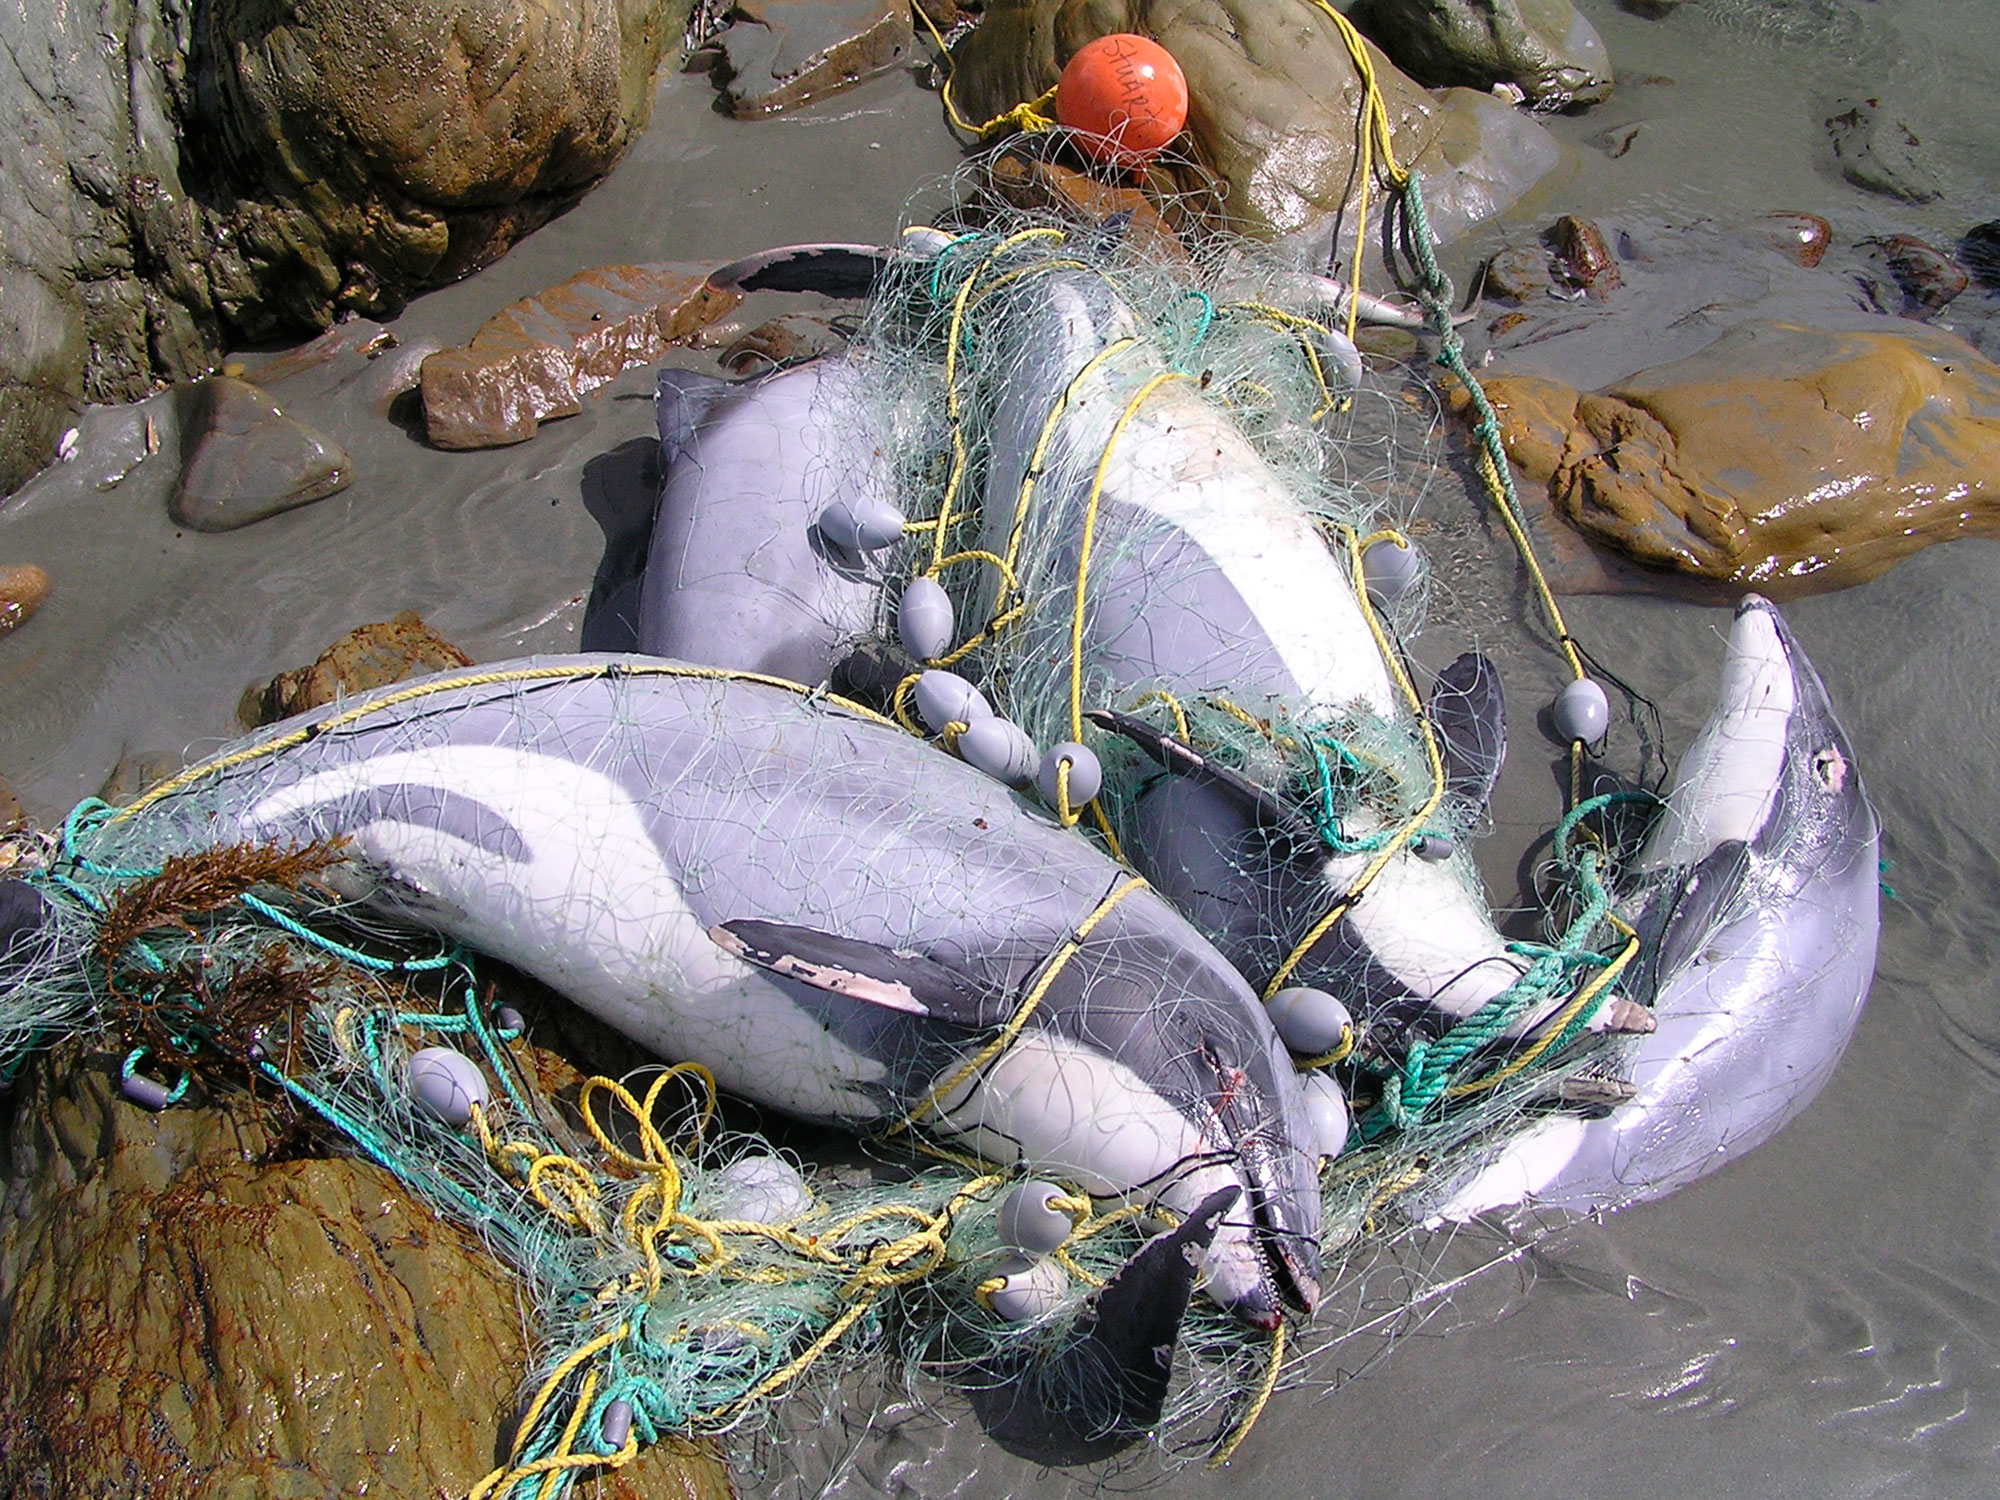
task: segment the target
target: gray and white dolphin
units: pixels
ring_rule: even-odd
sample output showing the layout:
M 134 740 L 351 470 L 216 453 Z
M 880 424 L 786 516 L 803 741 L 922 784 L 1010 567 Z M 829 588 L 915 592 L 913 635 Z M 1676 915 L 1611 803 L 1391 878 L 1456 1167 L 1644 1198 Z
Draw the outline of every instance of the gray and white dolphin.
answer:
M 1309 1310 L 1318 1297 L 1319 1199 L 1310 1123 L 1290 1060 L 1242 978 L 1157 894 L 992 779 L 887 724 L 783 688 L 633 657 L 576 657 L 480 668 L 481 683 L 442 677 L 369 713 L 365 698 L 301 740 L 297 719 L 248 744 L 282 742 L 271 754 L 220 753 L 213 774 L 139 810 L 158 846 L 192 849 L 241 840 L 349 839 L 358 895 L 524 969 L 662 1057 L 703 1063 L 726 1090 L 805 1119 L 878 1130 L 910 1118 L 984 1157 L 1072 1180 L 1094 1195 L 1155 1201 L 1183 1215 L 1226 1187 L 1244 1193 L 1208 1253 L 1210 1294 L 1251 1323 L 1275 1324 L 1283 1301 Z M 984 1056 L 1036 987 L 1044 991 L 1010 1044 Z
M 657 378 L 656 415 L 662 451 L 662 483 L 638 606 L 637 645 L 648 654 L 769 674 L 812 686 L 826 681 L 834 665 L 875 623 L 882 587 L 865 562 L 828 546 L 815 530 L 819 515 L 832 502 L 894 501 L 885 427 L 856 364 L 838 359 L 824 359 L 755 381 L 734 385 L 694 372 L 664 369 Z
M 1774 606 L 1752 595 L 1737 608 L 1717 709 L 1681 761 L 1674 789 L 1635 861 L 1626 905 L 1645 947 L 1632 991 L 1654 1010 L 1659 1029 L 1630 1043 L 1624 1066 L 1637 1094 L 1601 1118 L 1545 1117 L 1518 1133 L 1426 1210 L 1435 1219 L 1456 1220 L 1526 1202 L 1586 1211 L 1664 1196 L 1762 1143 L 1804 1109 L 1830 1077 L 1854 1029 L 1874 975 L 1879 928 L 1879 824 L 1849 745 L 1817 674 Z
M 1285 715 L 1289 725 L 1365 720 L 1415 730 L 1355 593 L 1347 559 L 1329 548 L 1312 513 L 1196 378 L 1179 378 L 1110 279 L 1091 270 L 1054 268 L 1017 276 L 985 300 L 973 335 L 997 379 L 966 402 L 987 411 L 981 547 L 1017 562 L 1029 608 L 1008 651 L 1008 675 L 1016 701 L 1068 704 L 1075 583 L 1086 533 L 1091 537 L 1084 642 L 1084 703 L 1119 708 L 1161 687 L 1186 700 L 1221 695 L 1255 715 Z M 1331 852 L 1299 817 L 1288 821 L 1305 833 L 1277 849 L 1267 812 L 1290 789 L 1208 780 L 1197 786 L 1171 775 L 1140 794 L 1120 836 L 1134 861 L 1259 986 L 1372 863 L 1372 852 Z M 1391 1041 L 1417 1026 L 1436 1034 L 1503 992 L 1526 968 L 1492 924 L 1466 852 L 1428 860 L 1406 846 L 1375 877 L 1367 893 L 1299 965 L 1289 982 L 1330 988 Z M 1489 788 L 1500 740 L 1491 734 L 1486 751 L 1468 743 L 1459 760 L 1481 763 L 1465 783 Z M 1342 832 L 1357 844 L 1386 830 L 1375 814 L 1357 807 Z M 977 619 L 990 618 L 1005 601 L 997 578 L 977 597 Z M 1524 1032 L 1562 1001 L 1557 995 L 1515 1023 Z M 1008 706 L 1041 739 L 1052 731 Z M 1021 267 L 995 262 L 995 283 Z M 1164 758 L 1175 773 L 1198 758 Z

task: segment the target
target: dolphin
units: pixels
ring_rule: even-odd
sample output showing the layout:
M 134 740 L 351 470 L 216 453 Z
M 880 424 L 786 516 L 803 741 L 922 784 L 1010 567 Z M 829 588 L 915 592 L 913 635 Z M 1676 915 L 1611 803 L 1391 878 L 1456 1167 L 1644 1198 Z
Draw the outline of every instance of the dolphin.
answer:
M 1357 597 L 1347 561 L 1329 549 L 1312 514 L 1194 375 L 1176 372 L 1107 276 L 1061 264 L 1007 278 L 1023 266 L 994 263 L 996 285 L 970 337 L 998 376 L 976 401 L 988 414 L 980 547 L 1013 560 L 1032 608 L 1007 648 L 1009 689 L 1020 703 L 1069 703 L 1074 590 L 1086 532 L 1091 536 L 1080 697 L 1091 704 L 1129 705 L 1162 687 L 1183 700 L 1224 696 L 1254 716 L 1338 725 L 1359 720 L 1415 729 Z M 1117 832 L 1134 861 L 1260 988 L 1372 862 L 1372 852 L 1331 850 L 1302 816 L 1274 814 L 1293 790 L 1221 775 L 1188 745 L 1163 754 L 1160 736 L 1116 715 L 1099 723 L 1136 736 L 1169 776 L 1124 790 L 1133 809 Z M 1287 978 L 1336 992 L 1390 1051 L 1415 1030 L 1436 1036 L 1507 989 L 1526 968 L 1493 925 L 1467 854 L 1444 841 L 1421 857 L 1413 840 L 1376 875 L 1367 893 Z M 1470 732 L 1446 742 L 1444 759 L 1468 793 L 1454 815 L 1470 823 L 1505 750 L 1496 674 L 1475 661 L 1475 709 L 1454 718 Z M 997 569 L 975 600 L 982 620 L 1009 603 Z M 1354 843 L 1387 830 L 1363 808 L 1341 830 Z M 1521 1035 L 1561 1005 L 1557 995 L 1515 1021 Z
M 816 519 L 830 503 L 893 499 L 886 424 L 858 366 L 843 359 L 824 359 L 748 383 L 732 384 L 694 372 L 666 369 L 658 377 L 656 416 L 663 458 L 662 483 L 639 597 L 637 645 L 646 654 L 764 673 L 807 684 L 822 684 L 852 645 L 875 624 L 882 583 L 863 558 L 844 553 L 818 534 Z
M 1854 1030 L 1874 974 L 1879 930 L 1879 821 L 1821 680 L 1774 606 L 1752 594 L 1736 610 L 1717 708 L 1680 763 L 1675 786 L 1632 866 L 1623 904 L 1644 946 L 1632 993 L 1655 1011 L 1657 1031 L 1627 1044 L 1624 1070 L 1637 1093 L 1602 1118 L 1544 1117 L 1512 1137 L 1424 1210 L 1434 1220 L 1457 1220 L 1527 1202 L 1583 1212 L 1664 1196 L 1759 1145 L 1803 1110 L 1830 1077 Z
M 703 1063 L 726 1090 L 809 1121 L 892 1132 L 908 1121 L 990 1160 L 1064 1178 L 1099 1197 L 1148 1200 L 1184 1216 L 1223 1188 L 1243 1193 L 1207 1252 L 1209 1294 L 1258 1327 L 1318 1300 L 1319 1195 L 1309 1116 L 1290 1060 L 1245 982 L 1157 893 L 995 781 L 885 722 L 785 686 L 637 657 L 583 656 L 495 666 L 393 689 L 221 752 L 179 790 L 136 808 L 150 846 L 187 850 L 238 841 L 350 840 L 343 893 L 516 965 L 660 1056 Z

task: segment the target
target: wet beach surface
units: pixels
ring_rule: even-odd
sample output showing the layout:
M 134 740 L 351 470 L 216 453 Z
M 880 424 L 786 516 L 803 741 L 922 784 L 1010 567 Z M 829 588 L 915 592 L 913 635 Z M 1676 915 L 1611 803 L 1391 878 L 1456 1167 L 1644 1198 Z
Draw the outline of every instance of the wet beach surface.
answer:
M 1437 1302 L 1432 1319 L 1357 1379 L 1341 1380 L 1377 1352 L 1357 1344 L 1320 1377 L 1338 1390 L 1280 1395 L 1224 1475 L 1172 1472 L 1164 1492 L 1259 1496 L 1925 1497 L 1990 1495 L 2000 1459 L 2000 868 L 2000 814 L 1990 757 L 2000 738 L 2000 542 L 1969 540 L 1930 549 L 1867 585 L 1790 604 L 1786 613 L 1834 696 L 1885 824 L 1886 884 L 1879 974 L 1856 1040 L 1830 1086 L 1798 1121 L 1755 1154 L 1668 1200 L 1574 1227 Z M 231 737 L 242 690 L 312 658 L 343 630 L 411 608 L 480 662 L 575 647 L 600 563 L 645 526 L 655 466 L 649 372 L 633 370 L 515 449 L 443 454 L 374 410 L 353 361 L 284 401 L 355 455 L 356 482 L 334 498 L 225 536 L 178 532 L 165 514 L 175 443 L 139 464 L 146 415 L 168 429 L 167 400 L 90 414 L 78 459 L 45 474 L 0 509 L 0 555 L 46 566 L 56 589 L 35 620 L 0 645 L 0 769 L 43 822 L 97 789 L 122 755 L 197 755 Z M 1519 218 L 1454 251 L 1452 271 L 1562 212 L 1590 213 L 1643 239 L 1786 208 L 1825 215 L 1841 243 L 1901 231 L 1944 245 L 2000 211 L 2000 23 L 1987 0 L 1693 0 L 1657 23 L 1586 0 L 1624 80 L 1606 105 L 1549 123 L 1575 159 Z M 714 112 L 704 80 L 666 75 L 651 129 L 604 185 L 489 271 L 418 301 L 393 327 L 402 345 L 461 342 L 499 307 L 598 263 L 660 259 L 711 263 L 788 240 L 878 240 L 893 231 L 908 193 L 959 163 L 933 95 L 892 74 L 790 118 L 741 124 Z M 1445 477 L 1426 539 L 1440 587 L 1418 654 L 1439 662 L 1476 643 L 1496 656 L 1507 680 L 1512 754 L 1480 861 L 1496 903 L 1515 906 L 1562 796 L 1561 754 L 1536 721 L 1564 677 L 1511 551 Z M 901 1407 L 870 1423 L 860 1391 L 848 1422 L 806 1435 L 745 1492 L 991 1496 L 1131 1487 L 1160 1478 L 1156 1461 L 1046 1476 L 984 1443 L 970 1422 Z M 1670 755 L 1682 749 L 1712 706 L 1728 613 L 1657 597 L 1568 598 L 1570 627 L 1602 662 L 1659 705 Z M 1633 295 L 1655 299 L 1632 326 L 1628 371 L 1686 351 L 1676 295 L 1720 324 L 1791 292 L 1832 316 L 1865 317 L 1836 275 L 1773 287 L 1751 260 L 1635 277 Z M 1820 124 L 1842 97 L 1893 97 L 1947 191 L 1927 206 L 1871 197 L 1839 180 Z M 1975 286 L 1940 320 L 1983 342 L 2000 297 Z M 1638 741 L 1623 724 L 1607 757 L 1613 771 L 1638 769 Z M 1551 369 L 1586 387 L 1627 371 Z

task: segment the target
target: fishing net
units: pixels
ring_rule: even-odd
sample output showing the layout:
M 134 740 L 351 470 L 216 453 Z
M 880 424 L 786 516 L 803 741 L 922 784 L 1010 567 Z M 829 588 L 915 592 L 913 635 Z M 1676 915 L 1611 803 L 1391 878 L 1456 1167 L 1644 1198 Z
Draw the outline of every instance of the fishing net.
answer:
M 965 673 L 1037 747 L 1086 743 L 1102 764 L 1103 790 L 1073 799 L 1063 770 L 1050 797 L 1061 832 L 996 781 L 936 775 L 965 724 L 930 737 L 912 716 L 913 669 L 884 693 L 892 723 L 786 683 L 622 659 L 575 659 L 433 680 L 276 730 L 192 769 L 125 811 L 88 803 L 15 861 L 47 904 L 43 930 L 0 1000 L 0 1046 L 11 1059 L 50 1033 L 90 1028 L 122 1039 L 129 1094 L 161 1105 L 243 1084 L 280 1092 L 515 1266 L 537 1313 L 540 1352 L 512 1456 L 474 1494 L 549 1497 L 665 1435 L 725 1435 L 754 1464 L 775 1405 L 830 1412 L 857 1370 L 898 1368 L 912 1387 L 1082 1378 L 1061 1361 L 1099 1288 L 1176 1214 L 1156 1181 L 1130 1199 L 1070 1172 L 1061 1201 L 1073 1221 L 1035 1316 L 1009 1321 L 992 1304 L 1009 1255 L 996 1218 L 1024 1171 L 1001 1131 L 959 1128 L 955 1088 L 1041 1036 L 1062 984 L 1110 1017 L 1123 984 L 1177 1037 L 1170 955 L 1134 935 L 1155 896 L 1116 862 L 1148 843 L 1145 804 L 1164 774 L 1133 725 L 1188 749 L 1298 822 L 1324 869 L 1301 890 L 1272 885 L 1263 852 L 1219 851 L 1263 901 L 1206 928 L 1260 989 L 1346 982 L 1340 954 L 1314 956 L 1373 880 L 1408 865 L 1417 840 L 1452 847 L 1477 830 L 1477 803 L 1448 801 L 1439 738 L 1404 650 L 1426 619 L 1426 578 L 1371 604 L 1364 555 L 1415 532 L 1442 441 L 1432 392 L 1406 368 L 1367 369 L 1342 332 L 1338 291 L 1265 249 L 1176 231 L 1210 217 L 1200 194 L 1135 201 L 1049 191 L 1052 144 L 969 166 L 927 217 L 943 244 L 893 264 L 849 353 L 908 531 L 870 567 L 880 648 L 893 654 L 897 599 L 920 576 L 947 591 L 957 628 L 926 665 Z M 1363 1012 L 1335 1050 L 1297 1065 L 1341 1080 L 1361 1125 L 1318 1178 L 1322 1312 L 1269 1338 L 1197 1297 L 1148 1452 L 1165 1460 L 1223 1457 L 1276 1389 L 1333 1382 L 1427 1317 L 1475 1267 L 1524 1254 L 1534 1228 L 1469 1246 L 1422 1228 L 1424 1196 L 1592 1068 L 1580 1034 L 1631 953 L 1601 953 L 1617 837 L 1579 800 L 1555 845 L 1569 885 L 1544 944 L 1509 944 L 1490 998 L 1427 1032 Z M 706 951 L 632 947 L 647 864 L 669 845 L 679 897 L 700 910 L 704 889 L 763 892 L 751 916 L 901 948 L 915 933 L 914 901 L 960 891 L 945 945 L 1008 1002 L 944 1058 L 923 1038 L 874 1037 L 877 1074 L 750 1014 L 713 1031 L 661 1029 L 619 998 L 624 953 L 658 968 L 639 993 L 666 1013 L 698 983 Z M 536 1085 L 515 1017 L 483 1000 L 470 955 L 411 929 L 492 933 L 486 949 L 570 994 L 678 1066 L 592 1080 L 562 1103 Z M 786 1071 L 829 1081 L 817 1118 L 847 1121 L 877 1141 L 867 1171 L 821 1169 L 717 1124 L 715 1085 L 765 1098 Z M 511 914 L 453 907 L 462 875 L 418 848 L 345 841 L 381 826 L 451 829 L 457 859 L 498 867 L 553 838 L 587 852 L 555 885 L 529 885 Z M 1311 672 L 1292 659 L 1244 659 L 1220 588 L 1269 564 L 1295 582 L 1286 628 L 1335 612 L 1340 627 Z M 461 807 L 434 790 L 439 747 L 477 750 L 480 794 Z M 1217 564 L 1246 515 L 1280 529 L 1283 553 Z M 335 774 L 363 742 L 408 773 L 363 786 Z M 1013 825 L 1034 821 L 1015 850 L 912 831 Z M 1426 865 L 1468 904 L 1480 897 L 1463 853 Z M 786 804 L 798 784 L 847 801 L 838 819 Z M 1091 1410 L 1096 1390 L 1042 1390 L 1043 1405 Z M 1193 1044 L 1172 1044 L 1164 1069 L 1208 1067 Z M 426 1105 L 416 1079 L 443 1069 L 448 1100 Z M 568 832 L 535 824 L 534 798 L 561 806 Z M 1240 1141 L 1301 1123 L 1259 1114 Z
M 49 903 L 37 952 L 7 991 L 9 1037 L 88 1027 L 122 1039 L 131 1096 L 158 1105 L 243 1085 L 282 1092 L 520 1271 L 543 1338 L 516 1453 L 479 1493 L 558 1494 L 575 1475 L 667 1434 L 731 1434 L 749 1455 L 776 1399 L 828 1405 L 860 1363 L 888 1352 L 911 1372 L 967 1387 L 1061 1349 L 1089 1293 L 1135 1253 L 1146 1232 L 1135 1211 L 1078 1194 L 1050 1307 L 1026 1324 L 998 1318 L 981 1299 L 1006 1255 L 994 1217 L 1019 1172 L 956 1161 L 926 1168 L 891 1139 L 873 1173 L 795 1171 L 759 1139 L 717 1131 L 712 1079 L 694 1064 L 590 1082 L 562 1106 L 538 1088 L 519 1051 L 518 1020 L 480 998 L 469 955 L 406 934 L 432 897 L 409 877 L 386 882 L 373 856 L 339 842 L 338 829 L 375 814 L 414 825 L 450 819 L 415 763 L 442 745 L 562 752 L 557 763 L 637 762 L 660 795 L 701 802 L 744 779 L 745 765 L 705 739 L 704 719 L 765 717 L 748 760 L 783 744 L 834 775 L 860 777 L 898 829 L 943 821 L 894 758 L 939 755 L 898 731 L 783 688 L 639 662 L 585 659 L 429 681 L 257 739 L 195 768 L 130 810 L 87 804 L 15 862 Z M 1198 1300 L 1185 1327 L 1156 1451 L 1188 1457 L 1213 1452 L 1275 1381 L 1316 1378 L 1311 1349 L 1344 1337 L 1338 1318 L 1316 1325 L 1285 1362 L 1220 1308 Z M 1325 1179 L 1331 1305 L 1372 1331 L 1422 1315 L 1418 1266 L 1391 1252 L 1387 1211 L 1417 1158 L 1401 1147 L 1340 1164 Z M 1104 903 L 1095 894 L 1026 924 L 986 883 L 969 887 L 968 921 L 1025 942 L 1014 970 L 1038 974 Z M 461 1119 L 424 1106 L 411 1080 L 438 1047 L 469 1061 L 484 1083 Z M 714 826 L 678 857 L 684 871 L 736 844 L 781 862 L 810 852 L 772 850 L 765 828 L 711 815 Z M 464 841 L 505 845 L 510 829 L 540 838 L 523 805 L 489 784 Z M 352 786 L 326 776 L 354 756 L 397 763 L 388 803 L 362 815 Z M 660 677 L 688 689 L 671 707 L 693 759 L 679 763 L 639 689 Z M 1065 960 L 1081 974 L 1111 973 L 1113 960 L 1084 941 Z M 1423 1138 L 1432 1153 L 1480 1133 L 1462 1116 Z M 888 737 L 888 754 L 854 754 L 855 725 Z M 782 1038 L 765 1036 L 758 1065 L 784 1067 Z M 597 896 L 584 886 L 538 891 L 542 903 Z M 996 785 L 980 815 L 998 819 L 1011 802 Z M 1091 1391 L 1056 1391 L 1050 1404 L 1089 1406 Z M 1101 874 L 1078 837 L 1052 833 Z M 926 886 L 949 876 L 919 868 L 908 880 Z

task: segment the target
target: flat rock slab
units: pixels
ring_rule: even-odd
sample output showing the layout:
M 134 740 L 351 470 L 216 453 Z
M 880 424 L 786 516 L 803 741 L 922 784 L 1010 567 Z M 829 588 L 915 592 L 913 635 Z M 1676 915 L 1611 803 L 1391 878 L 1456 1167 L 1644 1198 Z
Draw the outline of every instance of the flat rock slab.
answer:
M 2000 368 L 1944 330 L 1903 322 L 1892 331 L 1834 331 L 1775 322 L 1750 322 L 1731 329 L 1699 353 L 1587 393 L 1539 376 L 1496 374 L 1484 381 L 1510 460 L 1573 527 L 1646 567 L 1787 597 L 1860 583 L 1935 540 L 2000 532 Z
M 308 424 L 285 415 L 266 392 L 247 382 L 218 374 L 192 386 L 182 427 L 182 470 L 169 502 L 175 521 L 202 532 L 227 532 L 346 489 L 352 478 L 352 463 L 340 446 Z
M 655 362 L 667 350 L 736 307 L 741 295 L 709 286 L 705 268 L 657 263 L 599 267 L 505 308 L 481 327 L 467 347 L 436 352 L 423 360 L 420 379 L 427 432 L 434 447 L 459 450 L 503 446 L 531 439 L 542 420 L 579 413 L 581 396 L 633 366 Z
M 1943 185 L 1919 156 L 1920 141 L 1904 122 L 1887 114 L 1877 99 L 1849 102 L 1825 123 L 1843 177 L 1855 186 L 1874 193 L 1914 203 L 1927 203 L 1943 196 Z
M 719 53 L 715 71 L 725 105 L 738 118 L 790 110 L 901 64 L 910 56 L 913 40 L 910 7 L 895 0 L 739 0 L 729 11 L 730 25 L 713 43 Z

